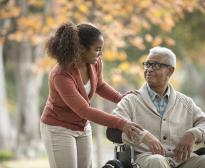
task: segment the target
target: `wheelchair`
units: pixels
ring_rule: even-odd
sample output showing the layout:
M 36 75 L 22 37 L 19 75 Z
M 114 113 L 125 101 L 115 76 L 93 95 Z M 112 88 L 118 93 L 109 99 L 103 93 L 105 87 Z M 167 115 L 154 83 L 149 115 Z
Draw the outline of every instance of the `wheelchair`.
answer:
M 141 168 L 137 164 L 134 159 L 134 157 L 137 153 L 134 151 L 133 147 L 122 143 L 122 131 L 119 130 L 114 128 L 107 128 L 106 132 L 106 136 L 108 139 L 109 140 L 115 144 L 114 151 L 114 158 L 113 160 L 109 160 L 102 168 L 133 168 L 134 166 L 137 168 Z M 205 155 L 205 147 L 203 147 L 193 152 L 199 155 Z

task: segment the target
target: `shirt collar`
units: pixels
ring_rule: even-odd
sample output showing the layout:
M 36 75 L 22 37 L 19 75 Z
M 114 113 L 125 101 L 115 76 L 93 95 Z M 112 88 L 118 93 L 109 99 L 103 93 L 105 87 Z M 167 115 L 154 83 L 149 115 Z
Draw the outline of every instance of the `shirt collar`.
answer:
M 153 90 L 152 90 L 148 84 L 147 82 L 146 86 L 150 97 L 152 101 L 157 97 L 155 96 L 159 97 L 157 93 Z M 168 84 L 168 88 L 166 92 L 163 97 L 164 99 L 166 97 L 168 99 L 170 95 L 170 88 Z

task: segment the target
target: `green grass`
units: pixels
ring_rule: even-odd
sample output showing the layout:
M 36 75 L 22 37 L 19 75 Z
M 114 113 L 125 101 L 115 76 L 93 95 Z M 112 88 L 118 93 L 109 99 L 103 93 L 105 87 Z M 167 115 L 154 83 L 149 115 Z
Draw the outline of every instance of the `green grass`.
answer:
M 5 161 L 7 161 L 13 159 L 13 155 L 11 151 L 5 150 L 1 150 L 0 153 L 0 162 Z

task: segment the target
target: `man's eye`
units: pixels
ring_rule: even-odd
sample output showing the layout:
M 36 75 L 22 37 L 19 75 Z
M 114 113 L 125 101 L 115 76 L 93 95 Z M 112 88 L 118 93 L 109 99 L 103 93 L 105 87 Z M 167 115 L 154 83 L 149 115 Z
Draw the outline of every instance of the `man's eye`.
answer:
M 156 64 L 154 63 L 149 63 L 149 66 L 156 66 Z

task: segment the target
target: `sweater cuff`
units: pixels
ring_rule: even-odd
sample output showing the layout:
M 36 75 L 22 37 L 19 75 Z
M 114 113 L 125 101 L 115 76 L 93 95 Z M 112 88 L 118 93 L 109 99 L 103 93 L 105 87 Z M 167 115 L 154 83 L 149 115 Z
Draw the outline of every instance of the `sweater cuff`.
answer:
M 205 134 L 203 130 L 199 128 L 192 128 L 187 131 L 185 132 L 190 133 L 194 136 L 195 142 L 195 143 L 199 143 L 203 141 L 205 138 Z
M 148 131 L 144 129 L 144 130 L 140 132 L 138 137 L 134 139 L 135 143 L 136 141 L 138 145 L 141 144 L 145 136 L 148 132 Z
M 119 128 L 122 132 L 124 127 L 128 122 L 128 121 L 124 119 L 121 119 L 120 124 L 119 122 L 118 130 Z
M 147 130 L 145 130 L 141 131 L 138 135 L 139 136 L 134 137 L 132 140 L 128 138 L 125 134 L 124 132 L 122 135 L 122 139 L 124 143 L 126 143 L 130 145 L 139 146 L 142 142 L 145 136 L 148 132 Z

